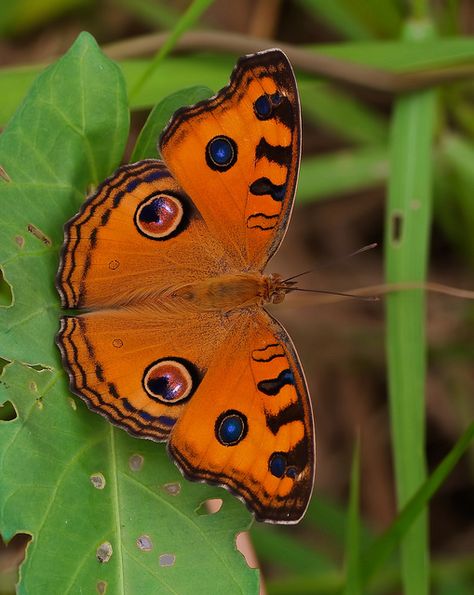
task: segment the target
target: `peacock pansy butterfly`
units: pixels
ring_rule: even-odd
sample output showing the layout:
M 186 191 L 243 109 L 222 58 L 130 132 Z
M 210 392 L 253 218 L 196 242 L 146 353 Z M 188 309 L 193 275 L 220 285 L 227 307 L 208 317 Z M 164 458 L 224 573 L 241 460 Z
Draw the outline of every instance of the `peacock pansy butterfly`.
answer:
M 274 49 L 241 58 L 233 71 L 229 85 L 212 98 L 177 111 L 161 135 L 159 147 L 163 160 L 146 160 L 120 167 L 83 205 L 79 213 L 66 224 L 57 284 L 63 308 L 87 311 L 62 317 L 57 341 L 73 392 L 82 398 L 89 407 L 134 436 L 167 443 L 169 453 L 186 478 L 223 486 L 241 498 L 260 521 L 295 524 L 304 515 L 312 492 L 315 460 L 311 404 L 300 363 L 290 338 L 280 324 L 264 310 L 265 303 L 281 301 L 291 287 L 277 274 L 265 275 L 263 269 L 282 241 L 292 209 L 300 161 L 301 139 L 300 105 L 295 78 L 289 61 L 280 50 Z

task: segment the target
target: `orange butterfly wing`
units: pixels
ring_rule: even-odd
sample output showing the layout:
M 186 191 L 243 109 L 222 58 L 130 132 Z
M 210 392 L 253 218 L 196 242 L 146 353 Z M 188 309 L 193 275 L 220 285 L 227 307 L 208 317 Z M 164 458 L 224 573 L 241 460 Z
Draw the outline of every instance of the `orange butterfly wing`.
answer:
M 284 329 L 258 306 L 257 291 L 248 307 L 227 308 L 237 296 L 264 281 L 259 273 L 282 239 L 292 207 L 300 154 L 300 113 L 295 79 L 286 57 L 276 49 L 240 59 L 229 85 L 212 100 L 179 111 L 162 136 L 161 149 L 167 163 L 151 160 L 125 166 L 104 182 L 65 228 L 65 239 L 57 281 L 63 307 L 93 310 L 86 314 L 63 317 L 57 339 L 73 390 L 93 409 L 134 435 L 160 441 L 169 439 L 170 452 L 187 477 L 223 485 L 243 498 L 259 519 L 274 522 L 296 522 L 303 514 L 310 497 L 314 471 L 314 441 L 310 401 L 296 353 Z M 242 424 L 246 425 L 245 435 L 225 445 L 226 436 Z M 190 298 L 204 295 L 210 308 Z
M 210 233 L 241 258 L 243 266 L 252 270 L 262 270 L 281 242 L 291 213 L 299 169 L 301 145 L 301 118 L 297 86 L 290 63 L 281 50 L 271 50 L 240 58 L 232 74 L 230 84 L 211 99 L 177 111 L 161 136 L 160 151 L 167 165 L 186 193 L 193 198 L 209 228 Z
M 63 317 L 57 339 L 64 365 L 69 375 L 71 390 L 83 399 L 90 408 L 133 435 L 157 441 L 167 440 L 169 434 L 187 404 L 193 397 L 207 371 L 217 349 L 227 334 L 228 328 L 215 319 L 217 314 L 188 315 L 184 320 L 181 315 L 156 308 L 143 306 L 139 308 L 98 311 L 80 315 Z
M 185 476 L 225 487 L 242 498 L 259 520 L 281 523 L 297 523 L 303 516 L 311 497 L 314 475 L 314 449 L 311 405 L 301 367 L 289 337 L 282 326 L 261 309 L 238 315 L 234 328 L 218 351 L 197 393 L 183 411 L 170 437 L 168 449 Z
M 147 160 L 122 167 L 100 185 L 95 194 L 84 203 L 79 213 L 65 225 L 65 238 L 56 284 L 61 297 L 62 306 L 68 308 L 102 308 L 151 301 L 160 301 L 167 287 L 207 278 L 235 268 L 223 245 L 212 238 L 200 214 L 172 176 L 162 161 Z M 158 215 L 162 216 L 159 226 L 152 220 Z

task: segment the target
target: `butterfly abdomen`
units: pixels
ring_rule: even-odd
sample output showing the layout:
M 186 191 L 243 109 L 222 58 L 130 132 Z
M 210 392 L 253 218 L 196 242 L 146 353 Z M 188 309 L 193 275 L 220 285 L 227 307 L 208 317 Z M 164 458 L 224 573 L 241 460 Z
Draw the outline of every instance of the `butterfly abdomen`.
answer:
M 258 272 L 254 273 L 244 273 L 226 274 L 190 284 L 183 285 L 173 291 L 171 297 L 181 301 L 194 309 L 206 311 L 214 310 L 227 312 L 236 309 L 257 305 L 262 305 L 271 301 L 275 301 L 275 275 L 266 276 Z

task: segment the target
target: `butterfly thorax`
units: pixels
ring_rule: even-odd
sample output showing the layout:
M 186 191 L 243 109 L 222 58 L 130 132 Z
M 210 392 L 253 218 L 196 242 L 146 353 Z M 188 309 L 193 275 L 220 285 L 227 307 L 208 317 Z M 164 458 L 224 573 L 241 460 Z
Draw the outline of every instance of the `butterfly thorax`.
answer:
M 182 303 L 187 307 L 204 311 L 217 310 L 226 312 L 236 309 L 257 305 L 261 306 L 267 303 L 278 303 L 284 300 L 286 292 L 281 276 L 277 274 L 265 275 L 259 272 L 237 273 L 225 274 L 181 286 L 173 290 L 170 297 Z

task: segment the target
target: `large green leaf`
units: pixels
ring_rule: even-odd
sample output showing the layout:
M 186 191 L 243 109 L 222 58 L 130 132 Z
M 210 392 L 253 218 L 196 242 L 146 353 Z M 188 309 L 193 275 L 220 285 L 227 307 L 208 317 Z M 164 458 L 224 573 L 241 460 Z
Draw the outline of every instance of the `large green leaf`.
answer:
M 12 303 L 0 308 L 0 356 L 11 360 L 0 380 L 0 403 L 12 402 L 17 415 L 12 421 L 0 421 L 0 531 L 7 540 L 20 531 L 33 535 L 21 572 L 19 593 L 145 593 L 250 593 L 258 591 L 258 572 L 249 568 L 235 546 L 235 535 L 249 526 L 251 517 L 240 502 L 222 490 L 185 481 L 168 458 L 164 446 L 132 438 L 89 411 L 79 400 L 70 396 L 53 339 L 58 327 L 59 306 L 54 284 L 63 223 L 77 211 L 88 187 L 109 175 L 118 164 L 127 139 L 128 119 L 125 86 L 120 70 L 104 57 L 89 34 L 82 34 L 67 55 L 40 76 L 0 139 L 0 164 L 7 174 L 0 181 L 0 265 L 12 290 Z M 224 504 L 219 512 L 210 516 L 201 504 L 210 498 L 221 498 Z
M 10 181 L 0 180 L 1 215 L 0 220 L 0 265 L 7 280 L 13 288 L 13 308 L 0 308 L 0 327 L 2 331 L 2 355 L 8 358 L 56 367 L 57 353 L 51 337 L 58 324 L 58 301 L 54 283 L 59 247 L 62 243 L 64 222 L 77 211 L 89 185 L 96 184 L 116 168 L 123 152 L 128 132 L 128 113 L 124 86 L 120 71 L 102 55 L 90 36 L 83 34 L 65 57 L 49 68 L 37 80 L 0 138 L 0 163 Z

